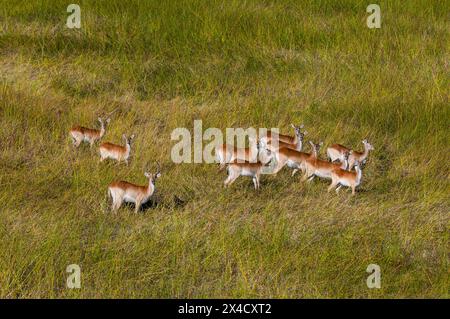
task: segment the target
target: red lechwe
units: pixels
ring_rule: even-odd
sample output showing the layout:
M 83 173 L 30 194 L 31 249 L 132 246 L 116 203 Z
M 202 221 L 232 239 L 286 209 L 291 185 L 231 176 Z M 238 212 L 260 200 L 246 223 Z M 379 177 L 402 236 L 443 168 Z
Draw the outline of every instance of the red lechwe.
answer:
M 119 181 L 113 182 L 109 185 L 108 189 L 108 193 L 112 200 L 111 211 L 116 212 L 124 202 L 135 203 L 135 213 L 138 213 L 141 205 L 146 203 L 154 193 L 155 189 L 155 180 L 161 176 L 160 168 L 159 163 L 157 171 L 154 175 L 146 171 L 144 174 L 148 179 L 149 181 L 147 186 L 141 186 L 137 185 L 124 181 Z
M 309 181 L 313 180 L 315 176 L 322 178 L 331 179 L 331 172 L 336 169 L 347 169 L 348 163 L 349 152 L 346 152 L 344 156 L 344 163 L 334 163 L 316 158 L 311 158 L 306 160 L 305 165 L 305 173 L 302 179 L 303 181 L 307 179 Z
M 252 178 L 254 184 L 255 190 L 259 189 L 260 185 L 260 176 L 263 168 L 268 165 L 271 161 L 273 157 L 273 153 L 268 149 L 260 148 L 259 143 L 258 144 L 258 162 L 241 162 L 235 161 L 228 163 L 227 168 L 228 177 L 224 182 L 224 186 L 226 187 L 230 185 L 240 176 L 248 176 Z
M 336 191 L 337 193 L 342 186 L 349 187 L 352 189 L 352 195 L 354 195 L 356 187 L 360 185 L 362 177 L 362 172 L 358 160 L 356 160 L 354 164 L 355 170 L 353 171 L 349 171 L 342 169 L 336 169 L 331 172 L 331 178 L 332 182 L 328 188 L 328 192 L 330 191 L 338 185 L 339 185 Z
M 249 148 L 240 148 L 227 144 L 223 144 L 218 146 L 215 150 L 216 158 L 219 163 L 219 169 L 221 170 L 225 167 L 227 163 L 230 163 L 237 160 L 244 162 L 246 161 L 254 163 L 257 162 L 258 152 L 258 145 L 257 147 L 258 142 L 256 138 L 249 137 Z
M 128 139 L 124 133 L 122 137 L 125 143 L 125 146 L 114 144 L 107 142 L 101 144 L 99 148 L 100 156 L 101 156 L 100 160 L 101 162 L 108 158 L 115 160 L 119 162 L 124 161 L 128 166 L 128 161 L 130 154 L 131 148 L 131 144 L 135 136 L 133 133 Z
M 73 146 L 77 147 L 83 142 L 87 142 L 92 147 L 95 142 L 100 139 L 104 136 L 107 124 L 110 122 L 110 118 L 106 119 L 105 123 L 101 118 L 97 118 L 100 123 L 101 127 L 100 129 L 92 129 L 77 125 L 71 128 L 69 132 L 73 142 Z
M 276 149 L 283 147 L 287 148 L 291 148 L 301 152 L 303 146 L 303 142 L 304 136 L 308 133 L 305 131 L 301 133 L 301 129 L 305 126 L 302 124 L 298 126 L 291 124 L 291 126 L 295 132 L 294 136 L 285 135 L 273 132 L 274 131 L 267 131 L 265 135 L 260 136 L 260 141 L 265 144 L 269 146 L 270 145 L 274 145 Z
M 273 171 L 273 175 L 274 174 L 278 173 L 286 164 L 289 168 L 293 169 L 292 176 L 294 176 L 298 170 L 305 171 L 305 165 L 307 160 L 316 158 L 321 146 L 324 143 L 315 144 L 311 141 L 309 141 L 312 149 L 311 153 L 300 152 L 290 148 L 281 148 L 275 151 L 274 151 L 277 164 Z M 270 146 L 267 147 L 270 149 Z
M 360 163 L 365 164 L 370 150 L 374 150 L 374 148 L 365 138 L 362 142 L 364 146 L 364 151 L 362 152 L 355 151 L 353 150 L 352 154 L 348 157 L 349 165 L 348 169 L 351 170 L 353 167 L 356 160 Z M 334 144 L 327 149 L 327 156 L 332 162 L 338 160 L 341 162 L 343 162 L 345 152 L 350 152 L 350 149 L 340 144 Z

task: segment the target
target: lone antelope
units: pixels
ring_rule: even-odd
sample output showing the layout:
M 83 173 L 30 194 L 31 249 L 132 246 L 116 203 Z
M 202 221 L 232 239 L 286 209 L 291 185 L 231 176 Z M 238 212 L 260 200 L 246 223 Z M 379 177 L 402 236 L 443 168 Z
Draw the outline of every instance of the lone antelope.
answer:
M 101 144 L 99 148 L 100 156 L 101 156 L 100 160 L 101 162 L 108 158 L 116 160 L 119 162 L 124 161 L 128 166 L 128 161 L 130 154 L 131 144 L 135 136 L 133 133 L 128 139 L 124 133 L 122 137 L 125 143 L 125 146 L 118 145 L 107 142 Z
M 116 213 L 125 200 L 125 202 L 135 203 L 135 213 L 139 213 L 138 212 L 142 204 L 145 204 L 154 193 L 155 189 L 155 180 L 161 176 L 160 167 L 158 163 L 158 168 L 156 173 L 154 174 L 147 172 L 144 173 L 145 177 L 148 178 L 149 182 L 147 186 L 141 186 L 137 185 L 124 181 L 117 181 L 110 184 L 108 188 L 108 193 L 112 200 L 112 205 L 111 210 Z
M 312 181 L 316 175 L 321 178 L 331 179 L 331 174 L 333 170 L 338 169 L 342 169 L 344 170 L 348 168 L 348 164 L 349 152 L 345 152 L 344 159 L 343 163 L 335 163 L 319 159 L 320 158 L 311 158 L 305 161 L 305 173 L 302 179 L 303 182 L 304 180 Z
M 351 155 L 350 155 L 348 159 L 349 163 L 349 170 L 352 169 L 356 160 L 360 163 L 365 164 L 370 150 L 374 150 L 374 148 L 365 138 L 362 142 L 364 146 L 364 151 L 362 152 L 353 151 Z M 338 161 L 343 162 L 344 155 L 346 152 L 350 152 L 350 149 L 342 145 L 338 144 L 335 144 L 327 148 L 327 157 L 332 161 L 340 160 Z
M 296 131 L 294 136 L 285 135 L 273 132 L 269 130 L 265 136 L 261 136 L 260 141 L 268 145 L 272 144 L 277 145 L 274 143 L 279 142 L 279 148 L 284 147 L 294 149 L 301 152 L 303 145 L 303 140 L 305 135 L 307 135 L 307 131 L 301 132 L 301 129 L 305 126 L 302 124 L 296 127 L 294 124 L 290 124 L 292 128 Z
M 258 153 L 258 143 L 256 139 L 249 137 L 249 144 L 250 144 L 248 148 L 238 148 L 234 146 L 228 144 L 224 144 L 219 146 L 215 149 L 216 158 L 220 164 L 218 169 L 222 170 L 227 164 L 237 160 L 245 161 L 253 163 L 257 161 Z
M 339 185 L 335 192 L 338 192 L 342 186 L 350 187 L 352 190 L 352 195 L 355 195 L 355 191 L 356 187 L 360 185 L 362 177 L 362 173 L 358 159 L 357 161 L 356 159 L 354 165 L 355 167 L 355 171 L 348 171 L 341 169 L 336 169 L 331 172 L 331 176 L 332 182 L 328 188 L 328 192 L 329 192 L 338 185 Z
M 255 164 L 247 161 L 242 163 L 240 162 L 234 161 L 228 164 L 227 170 L 228 176 L 224 183 L 224 188 L 230 185 L 240 176 L 248 176 L 252 178 L 254 184 L 255 190 L 259 189 L 260 185 L 260 177 L 262 169 L 270 163 L 273 157 L 273 154 L 270 150 L 261 148 L 258 142 L 258 160 Z
M 100 139 L 104 136 L 107 124 L 110 122 L 110 118 L 106 119 L 105 123 L 101 118 L 97 118 L 101 126 L 100 130 L 88 128 L 77 125 L 73 127 L 69 132 L 73 142 L 74 147 L 78 147 L 82 142 L 86 142 L 90 144 L 91 148 L 95 142 Z
M 275 157 L 277 161 L 277 165 L 272 173 L 274 174 L 278 173 L 285 165 L 294 170 L 293 171 L 291 176 L 293 176 L 300 170 L 305 171 L 305 165 L 307 160 L 317 158 L 319 150 L 323 143 L 315 144 L 311 141 L 309 141 L 312 150 L 311 153 L 308 153 L 294 150 L 290 148 L 281 148 L 275 151 Z

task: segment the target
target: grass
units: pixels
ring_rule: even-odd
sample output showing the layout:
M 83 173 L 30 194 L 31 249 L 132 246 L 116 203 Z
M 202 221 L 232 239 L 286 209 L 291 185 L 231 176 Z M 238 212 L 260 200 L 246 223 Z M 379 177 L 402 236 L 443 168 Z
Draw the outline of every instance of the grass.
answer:
M 382 29 L 367 29 L 364 1 L 116 1 L 81 1 L 82 29 L 66 29 L 66 1 L 2 1 L 0 13 L 0 296 L 5 298 L 226 297 L 274 298 L 362 297 L 366 298 L 449 297 L 449 119 L 449 44 L 448 1 L 381 1 Z M 177 126 L 192 129 L 194 119 L 203 119 L 203 127 L 279 127 L 282 132 L 290 132 L 288 123 L 304 123 L 313 141 L 338 142 L 358 148 L 365 137 L 375 146 L 363 174 L 363 184 L 355 198 L 347 192 L 327 194 L 328 182 L 317 180 L 307 186 L 285 169 L 276 176 L 263 176 L 260 192 L 253 191 L 251 179 L 240 179 L 227 191 L 221 185 L 226 176 L 211 164 L 172 164 L 170 134 Z M 136 133 L 130 166 L 99 163 L 96 149 L 83 148 L 72 150 L 67 131 L 74 123 L 94 127 L 97 116 L 115 111 L 105 140 L 119 143 L 122 133 Z M 109 213 L 105 187 L 114 179 L 123 179 L 142 184 L 146 182 L 142 172 L 148 162 L 153 170 L 156 160 L 162 163 L 163 175 L 156 185 L 159 204 L 135 216 L 131 207 L 123 207 L 116 216 Z M 66 265 L 78 263 L 82 271 L 82 289 L 66 289 Z M 373 262 L 381 267 L 382 289 L 368 289 L 366 267 Z M 174 194 L 187 202 L 182 208 L 173 203 Z

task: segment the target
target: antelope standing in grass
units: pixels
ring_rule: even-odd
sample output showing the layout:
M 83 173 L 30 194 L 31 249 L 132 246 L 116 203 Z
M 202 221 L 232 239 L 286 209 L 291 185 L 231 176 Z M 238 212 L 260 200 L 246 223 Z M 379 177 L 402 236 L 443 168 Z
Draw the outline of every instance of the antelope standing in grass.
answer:
M 369 151 L 374 150 L 374 148 L 365 138 L 362 142 L 364 146 L 364 152 L 358 152 L 353 150 L 351 154 L 348 159 L 349 165 L 348 169 L 351 170 L 353 167 L 356 160 L 360 163 L 364 165 L 367 160 L 367 156 L 368 158 Z M 327 149 L 327 156 L 332 162 L 336 160 L 343 162 L 345 152 L 350 152 L 350 149 L 342 145 L 338 144 L 334 144 Z
M 282 147 L 294 149 L 301 152 L 303 146 L 303 142 L 304 136 L 308 133 L 305 131 L 301 133 L 301 129 L 305 126 L 303 124 L 296 126 L 292 123 L 291 126 L 295 132 L 294 136 L 285 135 L 273 132 L 269 130 L 265 136 L 261 136 L 260 139 L 261 142 L 267 145 L 274 145 L 278 142 L 279 146 L 276 148 L 282 148 Z
M 307 153 L 294 150 L 290 148 L 281 148 L 275 151 L 275 157 L 277 161 L 277 165 L 272 173 L 274 174 L 278 173 L 286 164 L 289 168 L 293 169 L 292 176 L 294 176 L 298 170 L 305 171 L 305 164 L 308 159 L 312 159 L 317 158 L 319 150 L 323 143 L 315 144 L 311 141 L 309 141 L 312 149 L 311 153 Z
M 260 177 L 262 169 L 270 163 L 273 157 L 273 154 L 270 150 L 261 148 L 258 142 L 258 161 L 254 163 L 248 162 L 240 162 L 234 161 L 227 164 L 227 170 L 228 176 L 224 183 L 224 188 L 230 185 L 240 176 L 248 176 L 252 178 L 254 184 L 255 190 L 259 189 L 260 185 Z
M 144 174 L 149 181 L 147 186 L 141 186 L 137 185 L 124 181 L 117 181 L 110 184 L 108 188 L 108 193 L 112 200 L 112 204 L 111 211 L 116 212 L 124 202 L 135 203 L 135 213 L 138 213 L 141 205 L 146 203 L 154 193 L 155 189 L 155 180 L 161 176 L 161 173 L 159 163 L 158 164 L 157 172 L 154 175 L 146 171 Z
M 286 148 L 298 151 L 302 151 L 303 145 L 304 136 L 307 135 L 307 131 L 302 132 L 298 131 L 298 134 L 296 131 L 296 135 L 297 139 L 295 143 L 289 143 L 285 142 L 275 139 L 268 139 L 266 143 L 266 139 L 262 138 L 261 141 L 266 144 L 269 149 L 274 152 L 282 148 Z
M 356 187 L 360 185 L 362 177 L 362 173 L 358 159 L 354 161 L 355 171 L 349 171 L 341 169 L 336 169 L 331 172 L 331 178 L 332 182 L 328 188 L 328 193 L 338 185 L 339 185 L 335 192 L 338 192 L 342 186 L 350 187 L 352 190 L 352 195 L 355 195 L 355 191 Z
M 100 118 L 97 118 L 101 126 L 99 130 L 95 129 L 88 128 L 77 125 L 73 127 L 69 132 L 73 142 L 74 147 L 78 147 L 82 142 L 86 142 L 90 144 L 91 148 L 95 142 L 99 140 L 104 136 L 107 124 L 110 122 L 110 118 L 107 118 L 105 122 Z
M 317 177 L 328 179 L 331 179 L 331 174 L 333 170 L 338 169 L 342 169 L 344 170 L 348 168 L 348 164 L 349 152 L 345 152 L 344 159 L 343 163 L 335 163 L 319 159 L 320 158 L 310 158 L 305 161 L 305 173 L 301 181 L 309 180 L 307 181 L 312 181 L 316 175 Z
M 219 146 L 215 149 L 216 158 L 220 164 L 218 169 L 222 170 L 226 165 L 228 163 L 238 160 L 250 162 L 252 163 L 257 162 L 258 152 L 257 140 L 249 136 L 249 148 L 238 148 L 234 146 L 228 144 L 224 144 Z
M 99 148 L 100 156 L 101 156 L 100 160 L 101 162 L 108 158 L 115 160 L 119 162 L 124 161 L 128 166 L 128 161 L 130 154 L 131 144 L 135 136 L 133 133 L 128 139 L 124 133 L 122 137 L 125 143 L 125 146 L 118 145 L 107 142 L 101 144 Z

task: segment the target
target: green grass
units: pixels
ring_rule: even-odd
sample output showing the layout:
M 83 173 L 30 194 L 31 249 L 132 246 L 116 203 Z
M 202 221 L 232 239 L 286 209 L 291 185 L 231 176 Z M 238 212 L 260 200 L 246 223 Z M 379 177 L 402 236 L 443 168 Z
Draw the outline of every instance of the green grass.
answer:
M 82 29 L 72 30 L 65 28 L 67 1 L 11 1 L 1 0 L 0 15 L 0 296 L 8 298 L 191 297 L 275 297 L 279 298 L 356 297 L 377 298 L 430 297 L 449 298 L 449 93 L 449 4 L 445 1 L 381 1 L 382 29 L 367 29 L 365 1 L 77 1 L 82 10 Z M 260 192 L 254 192 L 250 179 L 241 178 L 228 190 L 221 187 L 226 175 L 211 164 L 172 164 L 170 134 L 177 126 L 192 129 L 194 119 L 203 119 L 203 127 L 277 127 L 290 134 L 289 122 L 304 123 L 313 141 L 338 142 L 358 148 L 366 136 L 375 148 L 363 173 L 363 183 L 357 195 L 326 193 L 327 182 L 317 180 L 307 186 L 285 169 L 276 176 L 263 176 Z M 119 142 L 122 133 L 137 134 L 130 166 L 99 163 L 97 151 L 85 146 L 74 152 L 68 138 L 68 130 L 74 123 L 93 127 L 98 116 L 115 110 L 105 141 Z M 162 162 L 163 174 L 156 187 L 160 204 L 135 216 L 131 207 L 122 208 L 116 216 L 109 213 L 105 187 L 114 179 L 123 179 L 142 184 L 146 182 L 142 172 L 146 163 Z M 66 266 L 75 262 L 82 268 L 82 289 L 66 289 Z M 366 267 L 373 262 L 382 267 L 382 289 L 368 289 Z M 182 208 L 173 203 L 174 194 L 187 201 Z

